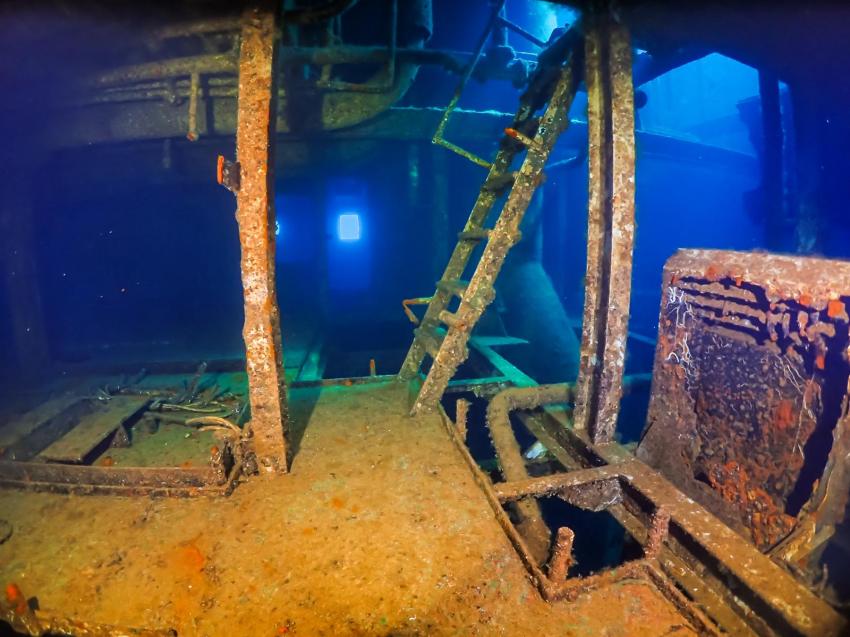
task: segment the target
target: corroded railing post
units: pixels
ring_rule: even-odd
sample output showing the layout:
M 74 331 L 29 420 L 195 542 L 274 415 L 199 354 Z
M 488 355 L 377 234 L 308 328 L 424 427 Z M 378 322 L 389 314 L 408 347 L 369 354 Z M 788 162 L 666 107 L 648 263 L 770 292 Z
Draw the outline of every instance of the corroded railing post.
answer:
M 245 342 L 252 428 L 255 450 L 260 466 L 270 472 L 286 472 L 288 465 L 286 434 L 287 426 L 287 405 L 279 315 L 275 290 L 274 257 L 275 253 L 274 218 L 273 145 L 276 119 L 275 97 L 276 93 L 275 40 L 277 14 L 274 1 L 255 0 L 250 3 L 243 16 L 239 65 L 237 140 L 237 156 L 240 172 L 240 184 L 237 194 L 237 216 L 241 247 L 241 272 L 244 294 L 244 321 L 243 336 Z
M 586 283 L 580 367 L 576 393 L 575 427 L 589 430 L 592 440 L 597 444 L 613 439 L 620 403 L 628 326 L 634 229 L 635 160 L 633 91 L 630 41 L 627 29 L 614 21 L 607 11 L 588 15 L 585 51 L 585 79 L 588 97 L 588 144 L 589 166 L 588 231 Z

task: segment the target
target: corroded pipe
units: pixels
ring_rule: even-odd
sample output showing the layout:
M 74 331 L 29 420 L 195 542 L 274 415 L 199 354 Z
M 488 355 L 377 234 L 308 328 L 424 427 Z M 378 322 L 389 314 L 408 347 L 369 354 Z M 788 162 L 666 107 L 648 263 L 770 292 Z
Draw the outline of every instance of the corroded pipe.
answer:
M 542 385 L 520 388 L 509 388 L 495 395 L 488 404 L 486 416 L 494 446 L 498 454 L 504 478 L 508 481 L 525 480 L 528 476 L 522 454 L 510 424 L 510 413 L 516 410 L 534 409 L 543 405 L 562 402 L 571 402 L 573 397 L 573 384 L 562 384 Z
M 517 409 L 531 409 L 541 405 L 559 402 L 569 402 L 572 398 L 572 386 L 568 384 L 557 384 L 518 388 L 510 388 L 499 393 L 488 404 L 486 418 L 492 441 L 498 457 L 503 477 L 509 482 L 527 479 L 528 474 L 523 457 L 510 423 L 510 413 Z M 516 505 L 520 518 L 518 528 L 525 539 L 532 554 L 539 564 L 544 563 L 548 556 L 551 532 L 543 520 L 538 502 L 533 498 L 521 500 Z

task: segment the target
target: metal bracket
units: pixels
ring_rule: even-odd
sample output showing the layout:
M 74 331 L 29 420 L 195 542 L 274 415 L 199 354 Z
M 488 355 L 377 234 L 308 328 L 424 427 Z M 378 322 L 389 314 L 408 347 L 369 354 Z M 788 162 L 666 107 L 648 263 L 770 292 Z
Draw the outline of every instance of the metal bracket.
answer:
M 223 186 L 235 194 L 239 191 L 241 182 L 241 168 L 239 162 L 233 162 L 228 160 L 220 154 L 217 159 L 216 179 L 218 184 Z

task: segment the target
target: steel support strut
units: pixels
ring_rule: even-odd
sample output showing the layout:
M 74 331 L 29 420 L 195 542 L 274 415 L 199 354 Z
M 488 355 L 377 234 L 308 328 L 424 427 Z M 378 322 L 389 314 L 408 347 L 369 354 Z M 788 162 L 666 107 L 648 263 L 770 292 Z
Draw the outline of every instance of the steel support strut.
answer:
M 627 29 L 605 11 L 588 15 L 585 48 L 585 79 L 588 97 L 588 145 L 589 167 L 588 230 L 586 282 L 580 367 L 576 393 L 575 428 L 588 429 L 594 443 L 611 442 L 614 433 L 620 404 L 628 325 L 634 231 L 635 155 L 634 130 L 634 108 L 630 43 Z
M 239 68 L 237 139 L 237 155 L 241 176 L 237 199 L 237 216 L 241 247 L 241 272 L 244 294 L 245 321 L 243 331 L 246 353 L 252 428 L 255 450 L 260 466 L 270 472 L 286 472 L 288 465 L 286 434 L 287 428 L 287 405 L 279 315 L 275 290 L 274 256 L 275 252 L 272 142 L 275 134 L 276 57 L 275 53 L 276 3 L 268 0 L 252 0 L 243 16 Z

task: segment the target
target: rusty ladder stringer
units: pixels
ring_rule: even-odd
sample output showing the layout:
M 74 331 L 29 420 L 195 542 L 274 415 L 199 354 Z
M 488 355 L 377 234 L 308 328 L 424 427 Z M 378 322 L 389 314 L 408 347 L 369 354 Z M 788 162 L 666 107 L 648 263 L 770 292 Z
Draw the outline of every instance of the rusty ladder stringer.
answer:
M 400 380 L 406 381 L 416 377 L 426 352 L 433 358 L 433 363 L 419 391 L 411 411 L 412 415 L 433 409 L 439 401 L 458 367 L 468 356 L 467 343 L 473 328 L 495 296 L 494 284 L 508 252 L 520 240 L 519 226 L 532 197 L 542 180 L 542 173 L 552 148 L 569 123 L 568 114 L 575 91 L 575 80 L 572 55 L 561 69 L 533 138 L 517 130 L 527 127 L 532 115 L 525 105 L 521 106 L 513 127 L 506 130 L 506 138 L 490 169 L 448 264 L 432 298 L 399 374 Z M 511 183 L 511 190 L 493 228 L 488 230 L 482 226 L 499 195 L 493 188 L 494 183 Z M 461 276 L 477 243 L 486 239 L 487 243 L 469 283 L 461 280 Z M 512 160 L 523 146 L 528 150 L 518 172 L 512 177 L 508 173 Z M 459 308 L 454 312 L 448 311 L 448 306 L 454 295 L 460 298 Z M 447 326 L 447 330 L 440 329 L 441 324 Z

